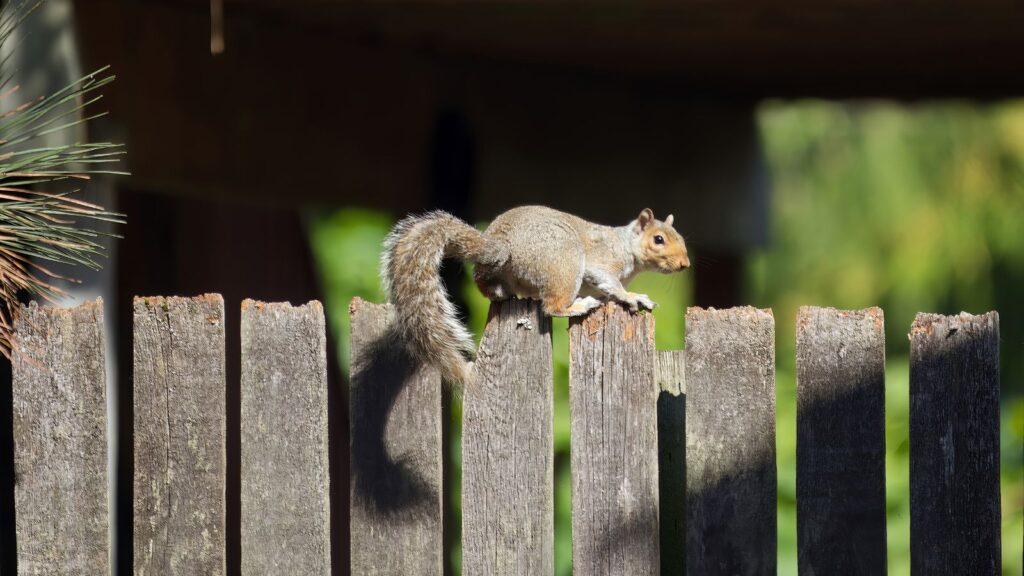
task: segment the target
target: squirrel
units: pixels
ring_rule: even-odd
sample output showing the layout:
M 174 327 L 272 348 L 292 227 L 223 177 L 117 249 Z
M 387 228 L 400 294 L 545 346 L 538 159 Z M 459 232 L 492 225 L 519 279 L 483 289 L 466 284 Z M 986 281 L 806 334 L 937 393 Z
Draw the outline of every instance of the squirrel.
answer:
M 438 366 L 445 381 L 464 387 L 472 379 L 472 362 L 467 359 L 476 352 L 472 336 L 459 320 L 454 305 L 449 301 L 439 274 L 442 258 L 453 257 L 475 263 L 474 279 L 481 292 L 492 301 L 501 301 L 515 296 L 541 300 L 543 312 L 550 316 L 580 316 L 610 300 L 620 302 L 633 311 L 653 309 L 656 305 L 647 295 L 630 292 L 624 287 L 641 271 L 657 271 L 665 274 L 685 270 L 690 264 L 683 237 L 673 228 L 673 215 L 658 222 L 649 208 L 642 210 L 637 218 L 623 226 L 613 227 L 592 223 L 568 213 L 542 206 L 522 206 L 507 211 L 497 216 L 483 232 L 442 210 L 405 218 L 396 224 L 385 240 L 382 261 L 382 276 L 387 297 L 394 309 L 396 327 L 415 361 Z

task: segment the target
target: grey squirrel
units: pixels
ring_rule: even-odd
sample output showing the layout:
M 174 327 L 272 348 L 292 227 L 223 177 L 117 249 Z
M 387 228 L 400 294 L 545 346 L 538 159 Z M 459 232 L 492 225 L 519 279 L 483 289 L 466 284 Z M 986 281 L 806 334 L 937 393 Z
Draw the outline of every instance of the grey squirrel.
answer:
M 388 300 L 394 306 L 396 326 L 415 360 L 437 366 L 446 381 L 465 386 L 472 379 L 472 363 L 466 359 L 476 351 L 470 333 L 459 321 L 453 304 L 448 300 L 438 272 L 443 258 L 452 257 L 475 263 L 474 280 L 484 295 L 495 302 L 516 296 L 541 300 L 543 312 L 551 316 L 580 316 L 612 299 L 635 311 L 656 306 L 647 295 L 627 291 L 625 287 L 640 271 L 677 272 L 690 266 L 685 241 L 673 227 L 673 215 L 658 222 L 649 208 L 641 211 L 638 217 L 624 226 L 614 227 L 594 224 L 573 215 L 542 206 L 522 206 L 499 214 L 483 233 L 443 210 L 406 218 L 397 223 L 385 240 L 382 262 L 382 275 Z

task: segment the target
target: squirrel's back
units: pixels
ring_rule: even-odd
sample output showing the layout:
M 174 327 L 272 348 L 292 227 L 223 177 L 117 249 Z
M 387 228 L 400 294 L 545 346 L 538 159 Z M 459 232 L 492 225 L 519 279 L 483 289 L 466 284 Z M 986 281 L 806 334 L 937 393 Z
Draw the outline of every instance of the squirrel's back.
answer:
M 508 245 L 510 257 L 498 271 L 479 266 L 477 277 L 486 276 L 493 278 L 504 287 L 504 292 L 526 298 L 543 299 L 543 292 L 552 279 L 563 275 L 563 271 L 581 269 L 584 262 L 592 224 L 573 215 L 543 206 L 523 206 L 511 209 L 497 216 L 486 230 L 487 236 L 500 240 Z M 566 283 L 577 284 L 582 279 L 574 275 L 571 279 L 567 278 Z M 565 286 L 566 290 L 575 290 L 574 286 Z
M 538 244 L 537 240 L 552 237 L 572 236 L 585 241 L 592 224 L 574 215 L 544 206 L 530 205 L 513 208 L 497 216 L 486 230 L 487 235 L 524 245 L 532 246 Z M 512 246 L 513 250 L 523 246 Z

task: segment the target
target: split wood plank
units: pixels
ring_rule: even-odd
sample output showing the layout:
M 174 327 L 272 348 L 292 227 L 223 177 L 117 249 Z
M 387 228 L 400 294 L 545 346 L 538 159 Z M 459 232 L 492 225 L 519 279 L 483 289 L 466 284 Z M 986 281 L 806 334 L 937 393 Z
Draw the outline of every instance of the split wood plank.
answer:
M 485 332 L 477 358 L 474 379 L 463 391 L 462 475 L 462 510 L 463 572 L 467 574 L 516 575 L 553 574 L 553 441 L 552 418 L 553 384 L 551 322 L 541 311 L 538 302 L 530 300 L 509 300 L 492 304 Z
M 220 295 L 210 294 L 193 298 L 171 297 L 135 298 L 134 306 L 134 572 L 137 576 L 206 574 L 222 576 L 225 572 L 225 537 L 226 405 L 224 304 Z
M 98 300 L 71 309 L 31 306 L 21 309 L 15 320 L 15 339 L 13 353 L 13 423 L 18 573 L 23 575 L 110 574 L 110 540 L 109 536 L 106 413 L 106 365 L 103 304 Z
M 686 357 L 687 565 L 689 574 L 774 574 L 776 570 L 776 518 L 777 484 L 775 454 L 775 409 L 774 320 L 770 310 L 743 307 L 724 310 L 689 308 L 686 320 Z
M 610 303 L 570 322 L 570 398 L 572 442 L 571 461 L 573 484 L 573 555 L 574 573 L 580 575 L 611 574 L 656 575 L 660 570 L 659 545 L 657 399 L 658 392 L 655 381 L 654 319 L 651 314 L 631 314 L 618 304 Z
M 999 320 L 997 312 L 990 312 L 981 316 L 918 314 L 911 329 L 910 410 L 911 573 L 933 575 L 996 575 L 1001 573 L 999 454 Z
M 800 573 L 808 574 L 885 574 L 886 568 L 885 435 L 885 341 L 883 312 L 878 307 L 857 311 L 842 311 L 829 308 L 803 307 L 798 313 L 796 325 L 797 361 L 797 462 L 798 561 Z
M 240 397 L 241 453 L 240 457 L 241 479 L 241 569 L 243 574 L 278 574 L 329 575 L 331 570 L 326 341 L 325 320 L 322 305 L 315 301 L 296 308 L 286 303 L 266 303 L 245 300 L 241 310 L 241 386 Z

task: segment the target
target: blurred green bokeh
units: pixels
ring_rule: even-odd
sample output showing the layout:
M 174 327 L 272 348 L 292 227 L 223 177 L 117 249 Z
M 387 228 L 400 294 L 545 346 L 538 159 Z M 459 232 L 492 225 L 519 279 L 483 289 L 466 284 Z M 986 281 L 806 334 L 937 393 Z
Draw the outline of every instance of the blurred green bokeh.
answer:
M 796 574 L 796 429 L 794 319 L 799 305 L 819 305 L 853 309 L 879 305 L 885 311 L 887 328 L 886 459 L 889 568 L 894 576 L 909 574 L 908 329 L 918 311 L 946 313 L 1000 311 L 1002 346 L 1002 485 L 1004 574 L 1021 574 L 1024 549 L 1024 453 L 1024 405 L 1019 384 L 1024 376 L 1024 238 L 1024 102 L 981 105 L 963 102 L 902 105 L 885 102 L 832 103 L 815 101 L 767 103 L 759 110 L 762 139 L 773 182 L 770 246 L 748 255 L 745 296 L 750 305 L 773 308 L 777 327 L 777 432 L 779 575 Z M 353 296 L 382 301 L 377 265 L 382 240 L 393 219 L 388 215 L 352 208 L 313 216 L 309 232 L 322 277 L 329 320 L 337 338 L 339 359 L 348 372 L 348 303 Z M 571 573 L 567 322 L 556 318 L 554 331 L 555 385 L 555 555 L 557 575 Z M 672 276 L 641 275 L 630 289 L 650 294 L 661 306 L 655 310 L 658 348 L 682 348 L 685 307 L 692 302 L 692 273 Z M 461 291 L 470 311 L 467 323 L 481 334 L 488 305 L 466 275 Z M 461 411 L 456 405 L 452 412 L 454 466 L 458 467 Z M 714 262 L 701 262 L 698 253 L 695 274 Z M 451 553 L 456 569 L 460 551 Z
M 1020 227 L 1024 209 L 1024 102 L 980 106 L 961 102 L 904 106 L 886 102 L 838 103 L 766 103 L 760 114 L 762 138 L 773 183 L 772 240 L 768 248 L 748 257 L 747 298 L 752 305 L 774 308 L 777 325 L 777 365 L 780 574 L 796 574 L 794 318 L 799 305 L 820 305 L 854 309 L 879 305 L 886 315 L 887 390 L 886 423 L 888 534 L 890 575 L 909 575 L 908 331 L 916 312 L 973 313 L 1000 311 L 1003 410 L 1001 442 L 1004 574 L 1021 574 L 1024 521 L 1021 490 L 1024 411 L 1019 383 L 1024 375 L 1024 238 Z

